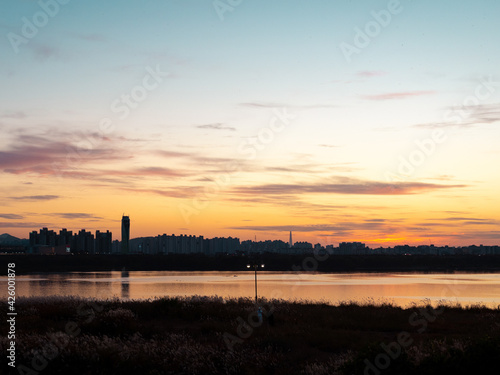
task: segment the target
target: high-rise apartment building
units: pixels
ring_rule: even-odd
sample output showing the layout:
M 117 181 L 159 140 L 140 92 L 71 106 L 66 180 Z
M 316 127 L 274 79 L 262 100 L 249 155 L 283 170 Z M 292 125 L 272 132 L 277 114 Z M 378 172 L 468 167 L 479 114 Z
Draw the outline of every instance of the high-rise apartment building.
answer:
M 122 253 L 127 254 L 129 253 L 130 228 L 130 218 L 127 216 L 122 216 L 122 221 L 121 232 L 122 236 L 121 241 L 121 247 Z

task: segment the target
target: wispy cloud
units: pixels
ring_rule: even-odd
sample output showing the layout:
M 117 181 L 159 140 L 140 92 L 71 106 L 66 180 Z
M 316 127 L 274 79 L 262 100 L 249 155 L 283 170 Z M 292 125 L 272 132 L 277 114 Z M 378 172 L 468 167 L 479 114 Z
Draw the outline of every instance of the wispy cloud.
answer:
M 75 37 L 82 40 L 93 42 L 103 42 L 107 41 L 107 39 L 105 35 L 96 33 L 91 33 L 87 34 L 74 34 Z
M 422 193 L 438 190 L 460 188 L 466 187 L 466 185 L 443 185 L 430 183 L 410 182 L 387 183 L 383 182 L 359 180 L 355 179 L 341 178 L 342 182 L 332 183 L 327 183 L 323 182 L 315 183 L 293 184 L 266 184 L 255 186 L 233 188 L 235 194 L 260 196 L 265 195 L 288 195 L 313 194 L 339 194 L 362 195 L 404 195 Z
M 268 102 L 245 102 L 243 103 L 239 103 L 240 106 L 255 108 L 285 108 L 308 109 L 315 109 L 330 108 L 334 108 L 338 105 L 328 104 L 300 104 Z
M 375 221 L 362 220 L 358 221 L 343 221 L 334 225 L 326 223 L 306 225 L 254 225 L 232 226 L 227 229 L 236 230 L 245 230 L 255 232 L 287 232 L 289 231 L 305 233 L 315 233 L 326 232 L 328 236 L 341 237 L 349 236 L 356 231 L 373 231 L 377 233 L 396 231 L 397 229 L 393 221 L 388 221 L 383 219 L 379 219 Z
M 63 131 L 59 131 L 53 136 L 45 135 L 53 132 L 47 131 L 43 134 L 35 134 L 30 130 L 26 132 L 14 132 L 12 141 L 5 150 L 0 151 L 0 171 L 16 175 L 33 174 L 44 176 L 57 176 L 67 179 L 82 179 L 87 184 L 98 182 L 115 185 L 126 185 L 133 181 L 137 183 L 148 178 L 161 179 L 167 179 L 196 176 L 202 174 L 223 172 L 235 159 L 203 155 L 199 150 L 191 152 L 181 152 L 173 150 L 162 150 L 143 146 L 148 139 L 140 139 L 128 138 L 118 134 L 104 136 L 90 132 L 82 132 L 76 135 L 68 134 Z M 147 158 L 147 164 L 141 166 L 142 157 Z M 133 159 L 135 163 L 123 165 L 124 161 L 128 162 Z M 161 158 L 156 163 L 151 157 Z M 246 163 L 242 159 L 241 166 Z
M 93 214 L 85 213 L 52 213 L 51 215 L 66 219 L 102 219 L 102 217 L 97 216 Z
M 475 107 L 472 112 L 471 117 L 476 123 L 480 123 L 487 124 L 494 123 L 500 121 L 500 102 L 495 104 L 481 105 Z
M 500 103 L 493 104 L 478 105 L 474 107 L 448 107 L 446 117 L 448 117 L 450 121 L 434 122 L 413 125 L 413 127 L 420 128 L 426 128 L 430 129 L 454 127 L 463 128 L 467 128 L 483 124 L 491 124 L 500 122 Z
M 203 129 L 222 130 L 236 131 L 236 128 L 229 126 L 225 126 L 224 124 L 220 123 L 212 123 L 214 124 L 210 124 L 200 125 L 196 126 L 196 128 Z
M 45 61 L 53 57 L 57 57 L 61 54 L 59 54 L 59 50 L 55 47 L 49 45 L 43 44 L 33 44 L 32 48 L 32 52 L 35 58 L 40 61 Z
M 357 76 L 368 78 L 386 75 L 387 73 L 383 71 L 372 71 L 366 70 L 364 71 L 359 71 L 357 74 Z
M 186 171 L 181 169 L 176 169 L 161 167 L 157 167 L 153 166 L 151 167 L 136 168 L 130 171 L 115 171 L 107 172 L 107 174 L 117 176 L 127 176 L 142 177 L 146 176 L 167 177 L 177 177 L 186 176 L 190 174 Z
M 11 220 L 14 220 L 23 219 L 23 217 L 22 215 L 14 214 L 0 214 L 0 218 Z
M 352 172 L 358 168 L 354 166 L 354 163 L 338 163 L 324 164 L 309 162 L 311 163 L 290 163 L 285 166 L 281 165 L 275 165 L 269 164 L 260 168 L 261 167 L 255 166 L 251 166 L 251 171 L 256 173 L 261 172 L 280 172 L 297 174 L 301 174 L 318 175 L 327 173 L 329 174 L 334 173 L 345 173 Z
M 430 180 L 450 181 L 455 179 L 455 176 L 451 175 L 447 175 L 443 174 L 444 175 L 438 175 L 434 177 L 428 178 Z
M 7 119 L 23 119 L 27 117 L 26 113 L 23 111 L 6 111 L 0 114 L 0 118 Z
M 181 168 L 177 169 L 153 166 L 147 166 L 149 167 L 131 168 L 133 169 L 126 168 L 110 170 L 96 169 L 86 172 L 76 172 L 77 174 L 73 176 L 79 178 L 91 177 L 95 179 L 104 178 L 111 178 L 115 177 L 126 178 L 134 178 L 157 177 L 167 178 L 189 176 L 191 173 Z M 69 172 L 70 176 L 71 172 Z
M 423 228 L 427 228 L 432 227 L 433 229 L 437 228 L 441 228 L 444 230 L 449 230 L 449 228 L 456 228 L 461 230 L 468 227 L 480 225 L 481 226 L 490 226 L 497 227 L 500 225 L 500 221 L 493 219 L 477 218 L 466 216 L 452 216 L 454 217 L 434 218 L 429 219 L 425 222 L 416 223 L 416 225 Z
M 371 95 L 363 95 L 362 97 L 363 99 L 379 101 L 402 99 L 413 98 L 411 97 L 430 95 L 435 94 L 435 91 L 412 91 L 408 92 L 399 92 L 387 93 Z
M 44 223 L 36 222 L 38 223 L 30 222 L 0 222 L 0 227 L 3 228 L 32 228 L 49 227 L 53 225 L 50 223 Z
M 460 241 L 461 245 L 465 245 L 467 240 L 471 244 L 478 244 L 477 242 L 479 238 L 480 243 L 484 240 L 500 240 L 500 231 L 466 231 L 468 232 L 454 233 L 441 233 L 442 237 L 448 238 Z
M 58 195 L 33 195 L 31 196 L 17 196 L 9 197 L 9 199 L 25 201 L 42 201 L 59 199 L 61 197 Z
M 83 134 L 74 141 L 67 139 L 58 139 L 52 136 L 36 134 L 24 134 L 19 132 L 13 140 L 8 149 L 0 152 L 0 169 L 7 173 L 16 174 L 34 173 L 42 175 L 53 175 L 62 171 L 70 170 L 76 166 L 82 167 L 88 162 L 125 160 L 130 158 L 130 151 L 120 149 L 119 143 L 124 141 L 102 137 L 98 138 L 94 133 Z M 79 141 L 83 141 L 84 145 L 92 144 L 97 145 L 93 148 L 86 148 L 79 146 Z M 58 138 L 65 138 L 66 134 L 61 131 Z
M 445 225 L 450 226 L 450 225 L 455 226 L 461 227 L 475 225 L 483 225 L 498 226 L 500 223 L 500 221 L 492 219 L 477 218 L 471 217 L 448 217 L 441 219 L 435 219 L 438 221 L 443 221 Z
M 172 158 L 182 158 L 185 163 L 191 165 L 191 167 L 203 167 L 204 171 L 210 172 L 207 168 L 211 166 L 216 168 L 219 167 L 225 168 L 228 163 L 238 162 L 241 166 L 245 165 L 245 159 L 241 159 L 221 157 L 217 157 L 207 156 L 194 151 L 190 153 L 173 151 L 154 150 L 152 153 L 155 155 L 163 157 L 167 159 Z M 222 171 L 216 169 L 211 172 Z
M 65 157 L 69 154 L 69 145 L 65 143 L 57 141 L 53 141 L 40 136 L 24 135 L 19 135 L 9 151 L 0 151 L 0 168 L 3 168 L 5 172 L 15 173 L 15 169 L 20 168 L 24 168 L 32 166 L 45 165 L 49 164 Z
M 151 153 L 155 155 L 167 158 L 176 158 L 189 157 L 193 154 L 190 153 L 173 151 L 161 150 L 153 150 Z
M 487 222 L 491 220 L 487 219 L 479 218 L 467 217 L 446 217 L 448 218 L 438 219 L 437 220 L 456 221 L 472 221 L 483 222 Z
M 172 169 L 154 166 L 129 169 L 121 167 L 113 170 L 107 169 L 68 169 L 63 172 L 62 177 L 69 179 L 85 180 L 86 185 L 105 187 L 120 186 L 131 186 L 133 182 L 140 183 L 141 181 L 150 180 L 153 178 L 164 179 L 169 179 L 188 176 L 194 173 L 181 168 L 177 169 Z M 29 170 L 17 170 L 17 173 L 33 173 Z M 47 175 L 54 173 L 54 171 L 48 168 L 46 172 Z M 36 170 L 41 174 L 46 171 Z
M 202 187 L 192 186 L 175 186 L 173 187 L 167 187 L 159 189 L 141 188 L 134 188 L 124 187 L 120 189 L 122 190 L 137 193 L 153 194 L 158 195 L 169 198 L 194 198 L 200 195 L 203 191 Z

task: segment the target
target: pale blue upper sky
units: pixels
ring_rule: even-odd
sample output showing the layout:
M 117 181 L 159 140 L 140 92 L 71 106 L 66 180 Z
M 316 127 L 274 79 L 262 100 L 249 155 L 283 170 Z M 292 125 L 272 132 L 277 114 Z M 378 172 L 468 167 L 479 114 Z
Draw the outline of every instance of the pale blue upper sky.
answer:
M 353 55 L 352 63 L 347 63 L 339 47 L 342 42 L 353 43 L 356 27 L 363 28 L 372 18 L 370 12 L 386 9 L 388 1 L 243 1 L 220 20 L 211 1 L 119 1 L 109 2 L 73 0 L 61 6 L 58 14 L 15 54 L 7 38 L 8 31 L 20 34 L 23 16 L 29 19 L 41 8 L 35 1 L 12 1 L 1 11 L 2 39 L 2 106 L 7 110 L 37 110 L 57 102 L 62 110 L 84 109 L 85 115 L 99 115 L 109 101 L 135 83 L 142 74 L 145 66 L 159 64 L 175 77 L 162 92 L 166 99 L 185 105 L 188 100 L 217 117 L 221 115 L 212 106 L 227 109 L 232 105 L 247 101 L 292 102 L 299 104 L 357 104 L 359 96 L 388 92 L 428 90 L 439 91 L 439 98 L 450 101 L 465 94 L 458 91 L 467 89 L 467 81 L 496 72 L 500 54 L 498 39 L 498 16 L 500 8 L 498 1 L 401 1 L 402 10 L 359 55 Z M 359 71 L 382 71 L 386 76 L 371 81 L 355 76 Z M 347 85 L 341 81 L 363 81 Z

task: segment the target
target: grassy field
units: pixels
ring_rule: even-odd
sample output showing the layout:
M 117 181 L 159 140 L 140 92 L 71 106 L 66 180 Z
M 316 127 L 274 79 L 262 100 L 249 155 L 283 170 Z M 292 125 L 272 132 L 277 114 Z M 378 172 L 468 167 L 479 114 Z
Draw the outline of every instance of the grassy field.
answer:
M 227 300 L 213 297 L 165 298 L 148 301 L 91 300 L 72 297 L 20 298 L 15 302 L 17 311 L 15 341 L 17 374 L 306 374 L 476 374 L 497 373 L 500 356 L 500 311 L 477 306 L 462 307 L 456 306 L 416 306 L 406 309 L 388 305 L 368 305 L 344 304 L 337 306 L 313 303 L 263 300 L 260 304 L 263 314 L 260 322 L 255 302 L 249 299 Z M 9 351 L 10 340 L 3 334 L 1 344 L 3 359 Z M 9 332 L 9 323 L 3 318 L 0 327 L 2 333 Z M 2 301 L 0 309 L 5 318 L 8 305 Z M 9 368 L 3 360 L 1 373 L 8 373 Z

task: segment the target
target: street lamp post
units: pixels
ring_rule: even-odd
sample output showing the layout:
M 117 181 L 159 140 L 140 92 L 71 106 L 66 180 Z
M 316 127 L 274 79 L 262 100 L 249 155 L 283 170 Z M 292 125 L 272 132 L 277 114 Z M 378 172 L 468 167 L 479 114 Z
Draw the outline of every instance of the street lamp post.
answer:
M 255 272 L 255 299 L 256 305 L 258 302 L 257 283 L 257 270 L 259 267 L 264 268 L 265 265 L 264 264 L 260 264 L 254 263 L 252 264 L 247 264 L 247 268 L 253 268 Z

